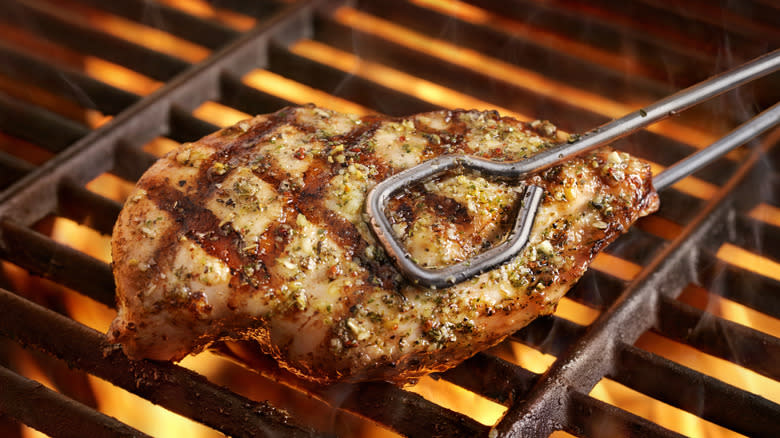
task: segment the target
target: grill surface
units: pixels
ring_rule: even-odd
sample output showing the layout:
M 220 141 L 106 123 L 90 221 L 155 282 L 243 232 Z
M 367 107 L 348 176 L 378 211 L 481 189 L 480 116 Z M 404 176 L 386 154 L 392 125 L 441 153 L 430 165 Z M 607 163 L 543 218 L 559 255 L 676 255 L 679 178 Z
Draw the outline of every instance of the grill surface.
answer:
M 273 112 L 283 106 L 309 102 L 399 116 L 448 106 L 486 106 L 520 117 L 550 119 L 569 132 L 583 131 L 780 45 L 780 8 L 768 1 L 721 2 L 689 1 L 685 9 L 654 0 L 626 2 L 557 0 L 437 2 L 252 1 L 214 0 L 219 12 L 207 18 L 174 6 L 174 1 L 6 0 L 0 19 L 0 253 L 4 262 L 0 277 L 0 366 L 0 432 L 19 435 L 16 420 L 55 436 L 141 436 L 140 432 L 93 409 L 98 404 L 84 387 L 86 372 L 231 436 L 311 436 L 335 432 L 272 403 L 244 397 L 178 365 L 126 359 L 119 350 L 106 347 L 103 335 L 70 317 L 61 298 L 19 287 L 10 277 L 19 269 L 49 280 L 36 286 L 61 285 L 112 308 L 115 290 L 109 264 L 50 236 L 52 217 L 66 218 L 109 235 L 123 199 L 103 198 L 85 185 L 106 172 L 133 183 L 153 161 L 152 145 L 194 140 L 219 128 L 207 112 L 211 101 L 248 114 Z M 776 336 L 732 321 L 677 299 L 693 287 L 756 310 L 775 322 L 780 316 L 780 280 L 726 261 L 721 252 L 725 244 L 763 256 L 775 271 L 780 261 L 780 228 L 762 221 L 756 211 L 780 209 L 778 130 L 661 194 L 661 212 L 639 224 L 605 251 L 613 264 L 597 263 L 567 297 L 599 314 L 591 324 L 581 324 L 559 315 L 539 319 L 495 349 L 478 355 L 437 377 L 507 407 L 495 428 L 499 436 L 547 436 L 559 429 L 578 436 L 679 436 L 676 432 L 593 397 L 592 389 L 607 379 L 743 435 L 772 437 L 780 426 L 779 394 L 752 393 L 642 348 L 645 336 L 660 336 L 743 367 L 774 381 L 780 380 L 780 341 Z M 408 436 L 486 436 L 492 428 L 412 392 L 382 382 L 324 388 L 295 379 L 246 345 L 217 345 L 215 351 L 251 364 L 264 378 Z M 617 142 L 616 147 L 666 167 L 780 99 L 777 73 L 654 128 Z M 16 344 L 49 354 L 35 356 L 66 378 L 55 379 L 56 393 L 20 375 L 8 359 Z M 558 358 L 545 373 L 532 372 L 505 357 L 515 343 Z M 137 83 L 94 73 L 106 64 L 118 66 Z M 151 40 L 172 37 L 187 51 L 171 52 Z M 302 95 L 284 92 L 278 78 L 304 85 Z M 133 39 L 138 24 L 160 32 L 150 39 Z M 103 23 L 117 23 L 129 33 L 118 34 Z

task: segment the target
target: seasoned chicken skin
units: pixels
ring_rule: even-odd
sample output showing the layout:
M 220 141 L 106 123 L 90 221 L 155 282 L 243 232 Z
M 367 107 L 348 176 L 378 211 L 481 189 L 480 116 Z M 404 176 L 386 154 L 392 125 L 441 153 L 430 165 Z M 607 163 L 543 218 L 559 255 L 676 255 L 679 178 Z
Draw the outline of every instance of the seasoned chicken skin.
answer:
M 658 197 L 652 188 L 650 167 L 623 153 L 604 148 L 545 171 L 526 180 L 546 189 L 527 248 L 508 263 L 449 289 L 435 290 L 412 285 L 399 274 L 377 243 L 364 218 L 364 196 L 379 180 L 441 154 L 464 153 L 505 161 L 524 159 L 557 142 L 555 128 L 547 122 L 523 123 L 491 112 L 439 111 L 402 118 L 346 115 L 311 106 L 285 109 L 250 119 L 178 148 L 155 163 L 139 181 L 116 222 L 112 243 L 119 312 L 107 335 L 132 358 L 178 360 L 219 340 L 253 340 L 287 369 L 304 378 L 322 382 L 380 379 L 403 382 L 433 371 L 442 371 L 497 343 L 538 316 L 553 312 L 559 299 L 580 278 L 594 255 L 640 217 L 657 209 Z M 517 184 L 470 174 L 444 176 L 401 194 L 388 206 L 395 230 L 419 263 L 437 267 L 468 258 L 501 241 L 518 205 Z

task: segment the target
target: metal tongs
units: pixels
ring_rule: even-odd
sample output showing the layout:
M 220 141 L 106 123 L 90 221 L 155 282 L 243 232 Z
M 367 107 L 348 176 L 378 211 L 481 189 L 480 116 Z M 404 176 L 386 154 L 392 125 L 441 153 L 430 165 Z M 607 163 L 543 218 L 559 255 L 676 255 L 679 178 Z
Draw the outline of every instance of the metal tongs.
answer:
M 780 48 L 736 68 L 718 75 L 674 94 L 644 108 L 601 126 L 583 135 L 575 141 L 558 145 L 527 159 L 514 162 L 498 162 L 461 154 L 440 156 L 392 176 L 376 185 L 367 195 L 366 210 L 375 234 L 402 273 L 413 282 L 432 288 L 443 288 L 459 283 L 509 261 L 526 246 L 543 192 L 541 187 L 530 185 L 525 187 L 514 225 L 503 243 L 467 260 L 441 268 L 429 269 L 417 264 L 399 242 L 385 213 L 388 201 L 401 190 L 445 172 L 458 168 L 475 171 L 484 176 L 518 180 L 551 167 L 572 157 L 608 143 L 732 89 L 780 69 Z M 657 190 L 664 189 L 777 124 L 780 120 L 780 102 L 771 107 L 709 146 L 680 161 L 654 177 L 653 183 Z

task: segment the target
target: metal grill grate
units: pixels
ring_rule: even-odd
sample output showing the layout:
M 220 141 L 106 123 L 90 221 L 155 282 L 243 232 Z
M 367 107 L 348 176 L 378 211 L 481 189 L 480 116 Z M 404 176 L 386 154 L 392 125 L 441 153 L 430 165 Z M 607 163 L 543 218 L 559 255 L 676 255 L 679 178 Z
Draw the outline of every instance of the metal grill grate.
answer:
M 97 377 L 231 436 L 305 436 L 331 433 L 270 403 L 251 400 L 178 365 L 128 361 L 117 349 L 106 351 L 103 335 L 70 318 L 58 300 L 26 295 L 8 278 L 16 267 L 109 306 L 115 305 L 110 265 L 50 236 L 47 229 L 53 217 L 66 218 L 108 235 L 122 204 L 85 188 L 88 182 L 105 173 L 134 182 L 153 161 L 150 144 L 191 141 L 219 128 L 208 112 L 210 101 L 248 114 L 272 112 L 285 105 L 314 101 L 329 106 L 402 115 L 449 106 L 490 106 L 520 117 L 550 119 L 569 132 L 583 131 L 780 45 L 780 8 L 768 1 L 724 2 L 690 1 L 684 10 L 657 0 L 627 2 L 556 0 L 433 2 L 251 1 L 215 0 L 208 19 L 176 5 L 176 1 L 6 0 L 0 20 L 0 254 L 4 263 L 0 278 L 0 332 L 7 338 L 0 351 L 0 424 L 4 415 L 55 436 L 122 436 L 142 433 L 94 410 L 96 403 L 66 384 L 55 385 L 63 396 L 21 376 L 4 360 L 13 343 L 41 350 L 73 368 Z M 752 393 L 642 348 L 640 336 L 659 335 L 748 369 L 775 382 L 780 380 L 780 341 L 776 336 L 732 321 L 677 299 L 691 284 L 766 315 L 776 326 L 780 313 L 780 280 L 729 262 L 719 251 L 725 243 L 761 255 L 774 270 L 780 260 L 780 230 L 756 212 L 780 209 L 778 131 L 747 149 L 721 160 L 661 194 L 662 210 L 621 237 L 567 297 L 600 315 L 589 325 L 557 315 L 539 319 L 492 351 L 481 353 L 437 377 L 507 407 L 495 430 L 502 436 L 546 436 L 559 429 L 580 436 L 678 436 L 674 431 L 592 396 L 592 388 L 605 378 L 738 433 L 753 436 L 773 436 L 780 425 L 779 394 Z M 412 392 L 382 382 L 324 388 L 294 378 L 247 343 L 215 346 L 219 353 L 246 362 L 267 378 L 407 436 L 486 436 L 492 428 Z M 616 143 L 616 147 L 666 167 L 780 99 L 777 73 L 673 120 Z M 557 358 L 545 373 L 535 373 L 506 358 L 512 344 L 521 344 Z M 180 54 L 134 34 L 139 25 L 155 39 L 176 38 Z M 138 83 L 95 73 L 105 64 Z M 105 27 L 114 22 L 125 34 Z M 288 89 L 274 83 L 296 83 Z

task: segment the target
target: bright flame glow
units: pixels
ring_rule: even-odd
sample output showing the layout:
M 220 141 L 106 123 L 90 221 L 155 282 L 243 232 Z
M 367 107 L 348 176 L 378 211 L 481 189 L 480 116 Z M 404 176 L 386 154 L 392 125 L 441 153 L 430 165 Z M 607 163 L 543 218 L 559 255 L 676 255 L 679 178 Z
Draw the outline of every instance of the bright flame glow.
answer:
M 361 30 L 548 96 L 564 96 L 574 104 L 609 117 L 619 116 L 649 102 L 618 102 L 559 83 L 536 73 L 409 30 L 378 18 L 345 8 L 336 13 L 337 20 Z M 495 109 L 525 121 L 535 117 L 519 114 L 378 64 L 367 62 L 353 55 L 313 41 L 301 41 L 291 48 L 295 53 L 444 107 Z M 217 432 L 178 416 L 96 378 L 91 378 L 102 411 L 155 436 L 221 436 Z M 457 1 L 413 0 L 419 4 L 457 16 L 467 21 L 499 26 L 554 48 L 635 74 L 643 74 L 640 64 L 558 36 L 528 24 L 507 20 L 483 10 Z M 608 380 L 603 380 L 591 394 L 682 433 L 718 436 L 723 430 L 694 416 L 665 405 Z M 95 14 L 88 16 L 108 33 L 195 63 L 209 55 L 208 50 L 165 33 L 107 14 Z M 310 102 L 339 111 L 358 114 L 372 114 L 373 110 L 266 71 L 256 70 L 246 75 L 243 82 L 260 90 L 299 104 Z M 472 417 L 485 424 L 495 424 L 506 408 L 446 382 L 425 378 L 409 389 L 435 402 Z M 123 67 L 92 57 L 80 56 L 78 66 L 90 75 L 119 88 L 141 95 L 146 95 L 161 87 L 160 83 Z M 651 351 L 666 351 L 670 358 L 691 367 L 705 367 L 707 373 L 731 381 L 746 370 L 724 361 L 703 358 L 649 334 L 637 344 Z M 53 228 L 53 238 L 110 263 L 109 238 L 65 219 L 56 219 Z M 710 296 L 705 308 L 712 313 L 778 335 L 777 320 L 719 297 Z M 114 315 L 113 311 L 79 294 L 68 293 L 65 300 L 73 319 L 104 332 Z M 159 0 L 199 16 L 217 20 L 239 29 L 247 29 L 256 22 L 252 18 L 215 9 L 203 0 Z M 747 269 L 780 275 L 780 264 L 725 244 L 717 256 Z M 508 342 L 512 356 L 506 359 L 537 373 L 544 373 L 556 358 L 516 342 Z M 694 146 L 705 146 L 714 139 L 713 134 L 668 121 L 650 128 L 655 132 Z M 195 115 L 220 126 L 227 126 L 250 116 L 214 102 L 206 102 L 195 110 Z M 641 270 L 640 266 L 602 252 L 594 261 L 593 267 L 625 280 L 633 279 Z M 89 184 L 88 189 L 122 202 L 133 185 L 104 174 Z M 584 325 L 592 324 L 600 312 L 565 298 L 560 302 L 556 315 Z M 674 187 L 702 199 L 710 199 L 719 188 L 696 178 L 686 178 Z M 221 360 L 207 353 L 185 359 L 184 365 L 209 377 L 220 369 Z M 643 220 L 643 228 L 670 240 L 678 235 L 681 228 L 661 218 L 650 217 Z M 761 390 L 761 395 L 776 401 L 780 398 L 776 382 L 765 391 L 765 377 L 756 375 L 743 378 L 743 387 Z M 780 227 L 780 209 L 763 204 L 750 213 L 753 217 Z M 178 143 L 160 137 L 144 148 L 158 156 L 176 147 Z M 378 427 L 369 436 L 396 435 Z M 91 124 L 97 126 L 109 119 L 98 117 Z M 504 359 L 501 347 L 492 351 Z M 45 383 L 47 377 L 35 375 L 37 380 Z M 570 436 L 562 431 L 553 436 Z M 725 370 L 711 371 L 710 366 Z M 654 173 L 662 167 L 653 165 Z
M 671 360 L 685 366 L 728 383 L 736 387 L 758 395 L 776 403 L 780 402 L 780 383 L 772 379 L 723 359 L 707 354 L 687 345 L 676 342 L 651 332 L 647 332 L 641 336 L 635 346 Z
M 586 326 L 591 324 L 599 316 L 600 312 L 596 309 L 591 308 L 566 297 L 564 297 L 559 302 L 556 310 L 555 315 L 569 320 L 578 324 Z
M 160 87 L 162 83 L 149 78 L 141 74 L 119 65 L 95 57 L 87 56 L 83 59 L 84 67 L 84 71 L 89 75 L 117 88 L 143 96 L 148 95 Z
M 94 128 L 104 123 L 106 117 L 98 111 L 90 109 L 85 109 L 80 106 L 68 100 L 51 93 L 44 89 L 36 86 L 11 79 L 4 76 L 0 76 L 0 91 L 11 96 L 23 101 L 32 102 L 36 105 L 55 113 L 76 121 L 86 123 L 87 126 Z
M 729 243 L 726 243 L 721 246 L 716 255 L 722 260 L 746 270 L 752 271 L 773 279 L 780 280 L 780 263 L 761 256 Z
M 543 353 L 541 351 L 518 342 L 510 342 L 509 344 L 515 357 L 509 358 L 501 357 L 524 368 L 532 372 L 539 374 L 546 372 L 556 359 L 556 357 L 552 355 Z
M 669 220 L 656 215 L 651 215 L 642 218 L 637 222 L 636 226 L 647 232 L 669 241 L 674 240 L 682 231 L 682 227 L 679 225 Z
M 47 373 L 42 370 L 40 366 L 31 356 L 28 352 L 20 348 L 17 348 L 13 358 L 15 367 L 19 369 L 19 374 L 29 379 L 36 381 L 49 389 L 56 391 L 56 385 L 52 382 Z M 19 423 L 21 427 L 21 436 L 24 438 L 45 438 L 49 436 L 22 423 Z
M 718 295 L 709 293 L 707 290 L 695 285 L 689 285 L 678 298 L 678 300 L 717 316 L 771 335 L 776 337 L 780 337 L 780 320 L 769 316 L 764 313 Z
M 370 80 L 385 86 L 417 97 L 437 105 L 447 108 L 459 107 L 481 110 L 490 110 L 494 109 L 505 115 L 511 116 L 521 120 L 531 120 L 530 116 L 521 114 L 505 108 L 498 107 L 487 102 L 399 71 L 379 64 L 363 60 L 354 55 L 311 40 L 300 40 L 292 46 L 292 52 L 321 63 Z
M 536 93 L 558 99 L 564 96 L 567 102 L 601 115 L 611 118 L 621 117 L 651 103 L 647 101 L 621 103 L 597 94 L 588 92 L 548 78 L 538 73 L 481 54 L 473 50 L 460 47 L 444 41 L 432 38 L 390 22 L 349 8 L 340 8 L 334 16 L 341 23 L 405 46 L 410 47 L 441 59 L 502 80 L 521 88 L 527 89 Z M 670 119 L 647 128 L 648 130 L 697 147 L 707 146 L 717 139 L 712 133 L 683 125 Z M 564 46 L 569 47 L 578 43 L 566 39 Z M 522 121 L 530 118 L 523 117 Z
M 206 101 L 193 111 L 193 115 L 206 121 L 221 127 L 225 127 L 233 125 L 243 120 L 250 119 L 250 115 L 241 111 L 223 105 L 212 101 Z
M 216 8 L 211 4 L 203 0 L 189 0 L 185 1 L 177 0 L 156 0 L 159 2 L 171 6 L 195 16 L 220 22 L 240 31 L 245 31 L 250 29 L 257 22 L 254 18 L 224 9 Z
M 444 407 L 471 417 L 483 424 L 492 426 L 502 417 L 507 408 L 442 379 L 436 380 L 430 377 L 423 377 L 417 384 L 404 389 L 418 394 L 426 399 Z
M 507 19 L 486 10 L 471 6 L 456 0 L 412 0 L 412 2 L 424 7 L 450 15 L 471 23 L 499 27 L 507 31 L 526 38 L 553 50 L 566 52 L 584 59 L 592 59 L 600 64 L 608 66 L 614 69 L 624 71 L 628 74 L 645 75 L 649 72 L 640 63 L 627 57 L 614 54 L 586 44 L 563 37 L 543 29 L 533 27 L 532 21 L 522 22 Z
M 631 262 L 604 252 L 600 252 L 592 261 L 591 268 L 607 273 L 623 280 L 629 281 L 636 277 L 642 269 L 641 266 Z
M 224 435 L 212 429 L 159 407 L 144 399 L 131 393 L 118 389 L 111 384 L 93 376 L 88 377 L 98 399 L 100 411 L 136 428 L 143 432 L 152 436 L 163 437 L 223 437 Z
M 700 437 L 728 437 L 743 436 L 698 417 L 685 411 L 651 398 L 639 392 L 611 380 L 604 378 L 596 385 L 590 393 L 593 398 L 618 406 L 622 409 L 652 421 L 663 427 L 687 436 Z
M 244 83 L 266 93 L 272 94 L 294 103 L 301 104 L 314 103 L 315 105 L 341 112 L 361 115 L 374 114 L 373 110 L 355 103 L 332 95 L 265 70 L 254 70 L 246 75 L 243 79 Z
M 765 203 L 761 203 L 754 208 L 748 215 L 753 218 L 774 226 L 776 227 L 780 227 L 780 208 Z
M 92 9 L 73 2 L 68 1 L 66 7 L 82 20 L 87 21 L 86 25 L 100 30 L 106 33 L 154 50 L 168 55 L 194 63 L 204 59 L 210 54 L 209 50 L 203 47 L 169 33 L 111 14 L 103 12 L 98 9 Z
M 179 146 L 179 143 L 164 137 L 158 137 L 143 146 L 143 150 L 155 156 L 160 157 L 171 151 L 175 149 Z

